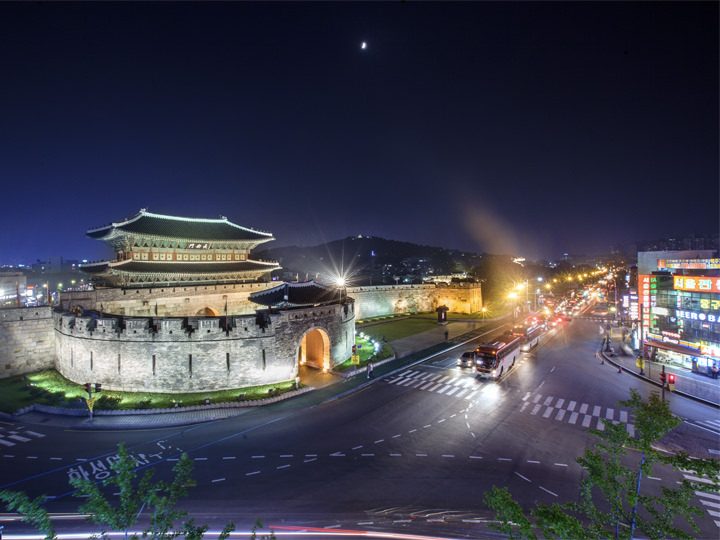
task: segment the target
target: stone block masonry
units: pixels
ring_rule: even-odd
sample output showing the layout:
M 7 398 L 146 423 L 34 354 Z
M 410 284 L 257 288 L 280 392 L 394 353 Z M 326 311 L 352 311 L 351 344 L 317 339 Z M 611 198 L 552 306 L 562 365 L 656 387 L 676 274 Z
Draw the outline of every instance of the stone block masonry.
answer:
M 454 313 L 472 313 L 482 309 L 481 288 L 475 284 L 378 286 L 348 288 L 349 302 L 342 304 L 257 312 L 257 305 L 248 300 L 250 293 L 265 289 L 273 284 L 257 283 L 148 289 L 103 289 L 65 293 L 61 298 L 63 310 L 78 305 L 87 310 L 97 310 L 93 317 L 78 317 L 66 312 L 53 312 L 50 307 L 0 309 L 0 378 L 54 368 L 69 379 L 81 384 L 85 382 L 102 383 L 106 389 L 161 392 L 195 392 L 236 388 L 292 380 L 297 374 L 299 361 L 305 361 L 312 367 L 328 369 L 350 357 L 356 319 L 410 312 L 429 312 L 444 304 Z M 227 320 L 227 328 L 220 327 Z
M 75 306 L 79 306 L 86 310 L 102 311 L 116 315 L 147 317 L 157 316 L 163 317 L 213 316 L 230 315 L 253 314 L 258 306 L 249 300 L 249 294 L 277 286 L 278 282 L 258 283 L 226 284 L 125 289 L 119 288 L 101 288 L 90 291 L 75 291 L 63 293 L 61 297 L 61 308 L 66 311 Z
M 476 313 L 482 309 L 482 298 L 480 284 L 458 283 L 456 284 L 425 284 L 382 286 L 354 287 L 348 287 L 348 295 L 354 298 L 357 306 L 357 319 L 364 319 L 395 314 L 425 312 L 433 312 L 438 306 L 446 305 L 452 313 Z
M 0 378 L 30 373 L 54 368 L 55 360 L 55 334 L 53 326 L 52 308 L 48 306 L 34 307 L 9 308 L 0 310 Z
M 55 367 L 65 377 L 76 382 L 102 383 L 104 389 L 135 392 L 142 391 L 168 393 L 213 391 L 276 383 L 291 380 L 297 376 L 303 339 L 308 333 L 316 330 L 326 338 L 328 368 L 349 357 L 354 339 L 354 311 L 351 303 L 251 315 L 229 317 L 226 329 L 220 326 L 221 319 L 214 317 L 160 318 L 78 317 L 72 314 L 55 312 L 54 325 L 57 356 Z

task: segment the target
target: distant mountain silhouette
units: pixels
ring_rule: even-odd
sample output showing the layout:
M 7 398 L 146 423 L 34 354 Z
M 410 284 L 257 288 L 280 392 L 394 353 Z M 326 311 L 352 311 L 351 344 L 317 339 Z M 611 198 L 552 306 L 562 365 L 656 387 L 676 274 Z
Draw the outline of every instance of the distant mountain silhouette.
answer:
M 355 283 L 368 283 L 366 278 L 371 277 L 374 283 L 395 283 L 394 278 L 431 273 L 436 274 L 445 274 L 468 271 L 479 263 L 481 256 L 475 253 L 464 252 L 375 237 L 353 236 L 312 247 L 281 247 L 252 252 L 255 259 L 279 261 L 285 275 L 296 275 L 299 280 L 310 279 L 328 281 L 341 274 L 352 276 Z

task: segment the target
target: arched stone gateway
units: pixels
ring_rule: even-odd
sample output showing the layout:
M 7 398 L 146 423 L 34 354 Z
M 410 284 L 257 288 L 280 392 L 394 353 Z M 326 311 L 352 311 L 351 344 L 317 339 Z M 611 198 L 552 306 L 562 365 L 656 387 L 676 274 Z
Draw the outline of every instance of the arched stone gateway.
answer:
M 56 369 L 67 378 L 76 382 L 94 381 L 109 390 L 162 392 L 166 393 L 201 392 L 287 382 L 300 376 L 305 384 L 316 386 L 330 380 L 332 376 L 326 372 L 350 357 L 354 341 L 355 319 L 353 299 L 334 295 L 327 288 L 313 284 L 300 284 L 295 286 L 284 285 L 257 295 L 268 299 L 267 306 L 247 315 L 176 317 L 151 316 L 133 317 L 105 313 L 101 317 L 81 316 L 67 312 L 53 312 L 53 322 L 55 334 Z M 200 305 L 192 311 L 213 310 Z M 279 291 L 279 302 L 271 295 Z
M 299 364 L 313 368 L 326 371 L 330 368 L 330 339 L 326 331 L 317 328 L 311 330 L 302 336 L 299 352 Z
M 216 310 L 210 306 L 206 306 L 198 311 L 195 316 L 206 317 L 219 317 L 220 313 Z

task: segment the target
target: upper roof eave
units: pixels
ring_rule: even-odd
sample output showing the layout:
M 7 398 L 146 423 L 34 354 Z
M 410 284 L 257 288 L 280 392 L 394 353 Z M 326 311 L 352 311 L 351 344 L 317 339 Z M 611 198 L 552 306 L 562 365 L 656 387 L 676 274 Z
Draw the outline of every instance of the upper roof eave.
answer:
M 86 231 L 86 236 L 96 239 L 107 241 L 118 235 L 125 233 L 201 241 L 248 241 L 258 243 L 274 240 L 272 234 L 241 226 L 231 222 L 224 216 L 220 219 L 196 218 L 189 218 L 152 213 L 142 208 L 134 217 L 100 227 L 91 228 Z

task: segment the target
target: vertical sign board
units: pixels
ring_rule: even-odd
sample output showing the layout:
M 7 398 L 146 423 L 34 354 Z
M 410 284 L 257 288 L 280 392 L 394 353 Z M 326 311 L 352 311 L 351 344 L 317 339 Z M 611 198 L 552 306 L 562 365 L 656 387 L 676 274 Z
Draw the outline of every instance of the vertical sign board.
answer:
M 639 315 L 641 323 L 646 334 L 649 329 L 650 323 L 651 292 L 650 275 L 638 275 L 638 295 L 639 297 L 638 302 L 643 307 Z
M 657 317 L 654 311 L 656 307 L 657 295 L 657 276 L 650 276 L 650 311 L 651 315 L 648 323 L 653 329 L 657 329 Z

